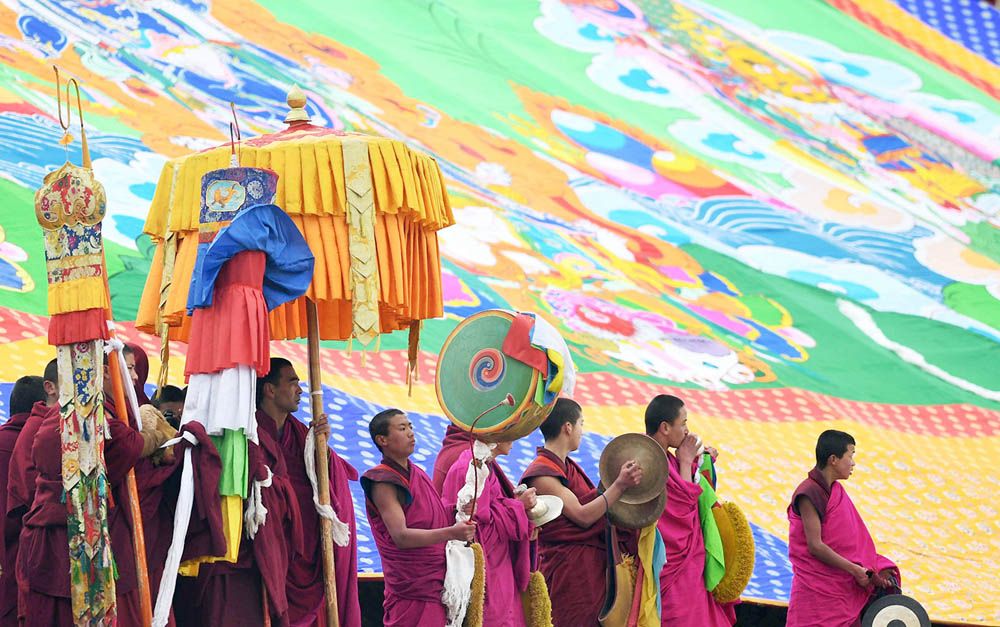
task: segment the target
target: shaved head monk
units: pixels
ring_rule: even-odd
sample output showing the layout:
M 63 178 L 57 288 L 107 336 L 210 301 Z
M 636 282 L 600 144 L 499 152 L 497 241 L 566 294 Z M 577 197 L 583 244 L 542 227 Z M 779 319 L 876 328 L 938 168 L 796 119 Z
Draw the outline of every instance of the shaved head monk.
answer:
M 427 474 L 408 458 L 415 448 L 415 436 L 408 415 L 397 409 L 389 409 L 374 415 L 368 427 L 373 441 L 383 455 L 381 463 L 363 474 L 361 481 L 366 497 L 366 509 L 373 535 L 381 557 L 385 583 L 384 620 L 385 627 L 443 627 L 447 620 L 446 609 L 441 599 L 446 570 L 445 544 L 450 540 L 469 541 L 474 537 L 475 525 L 454 521 L 454 513 L 447 511 Z
M 705 585 L 706 551 L 698 502 L 703 490 L 699 482 L 697 468 L 700 444 L 697 437 L 689 432 L 686 406 L 681 399 L 670 395 L 658 395 L 651 400 L 645 412 L 646 433 L 660 444 L 668 458 L 667 501 L 657 526 L 665 544 L 666 562 L 660 577 L 662 607 L 661 618 L 662 624 L 680 627 L 726 627 L 735 624 L 735 611 L 732 604 L 720 605 Z M 717 455 L 713 448 L 705 447 L 714 459 Z
M 284 456 L 287 473 L 298 502 L 303 540 L 303 554 L 290 560 L 286 590 L 289 604 L 289 621 L 292 626 L 303 627 L 325 624 L 326 618 L 323 566 L 320 538 L 320 518 L 315 506 L 313 489 L 305 465 L 315 463 L 304 456 L 307 438 L 315 437 L 306 425 L 294 417 L 293 412 L 298 410 L 302 393 L 299 377 L 291 363 L 284 359 L 271 357 L 269 374 L 258 380 L 257 422 L 260 428 L 269 432 L 279 445 Z M 358 480 L 357 470 L 328 447 L 330 502 L 338 518 L 348 526 L 349 534 L 347 546 L 334 546 L 338 616 L 341 627 L 359 627 L 362 621 L 357 588 L 357 538 L 353 503 L 348 482 Z M 324 414 L 313 424 L 325 440 L 329 433 L 327 418 Z
M 795 491 L 787 511 L 790 526 L 789 541 L 789 555 L 793 570 L 793 576 L 787 623 L 790 627 L 845 627 L 858 624 L 862 611 L 878 589 L 898 592 L 900 576 L 898 569 L 889 559 L 877 554 L 873 540 L 863 520 L 840 482 L 849 479 L 855 466 L 855 439 L 843 431 L 827 430 L 819 436 L 816 447 L 816 465 Z
M 605 534 L 607 524 L 605 515 L 609 506 L 616 503 L 626 489 L 639 484 L 643 470 L 633 461 L 625 462 L 615 480 L 601 496 L 581 467 L 568 455 L 578 449 L 583 435 L 583 413 L 580 405 L 569 399 L 560 398 L 541 427 L 545 442 L 537 451 L 537 456 L 524 473 L 522 482 L 536 489 L 538 494 L 558 496 L 563 502 L 562 514 L 539 530 L 539 566 L 546 582 L 551 600 L 553 625 L 557 627 L 590 627 L 598 624 L 598 618 L 605 599 L 605 578 L 608 567 Z

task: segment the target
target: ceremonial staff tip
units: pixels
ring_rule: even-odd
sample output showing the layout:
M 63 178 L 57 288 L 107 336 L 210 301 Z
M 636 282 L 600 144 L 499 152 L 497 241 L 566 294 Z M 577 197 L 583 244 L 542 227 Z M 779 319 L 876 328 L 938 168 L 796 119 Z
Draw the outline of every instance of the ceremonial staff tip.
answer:
M 291 125 L 297 123 L 304 122 L 308 123 L 311 119 L 305 108 L 307 102 L 307 98 L 298 85 L 293 85 L 286 97 L 286 102 L 290 109 L 284 118 L 284 122 Z

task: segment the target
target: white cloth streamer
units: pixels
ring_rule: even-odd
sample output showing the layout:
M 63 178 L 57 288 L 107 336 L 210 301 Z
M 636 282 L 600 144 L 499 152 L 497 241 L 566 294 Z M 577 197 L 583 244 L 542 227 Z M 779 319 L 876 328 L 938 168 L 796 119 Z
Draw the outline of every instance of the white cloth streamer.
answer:
M 108 340 L 104 347 L 105 354 L 109 356 L 114 351 L 117 356 L 116 362 L 117 362 L 125 394 L 126 401 L 130 408 L 135 419 L 137 428 L 141 433 L 142 429 L 142 423 L 139 411 L 138 401 L 125 358 L 122 350 L 126 344 L 115 338 Z M 109 328 L 112 326 L 109 321 Z
M 321 517 L 331 521 L 331 528 L 333 541 L 337 546 L 344 547 L 348 546 L 350 539 L 350 529 L 348 524 L 340 520 L 332 506 L 328 504 L 321 504 L 319 497 L 319 491 L 316 468 L 316 448 L 314 431 L 311 426 L 307 432 L 304 450 L 305 467 L 312 489 L 314 507 Z
M 471 597 L 471 585 L 475 572 L 475 554 L 471 547 L 460 541 L 451 540 L 446 543 L 446 573 L 443 586 L 442 597 L 442 602 L 446 607 L 448 619 L 447 627 L 459 627 L 463 624 Z
M 257 374 L 254 368 L 243 364 L 211 374 L 194 374 L 190 376 L 188 389 L 186 395 L 183 416 L 183 424 L 196 421 L 202 424 L 209 435 L 222 435 L 223 429 L 242 430 L 250 442 L 258 443 L 256 412 L 256 388 Z
M 244 513 L 244 528 L 245 536 L 250 539 L 254 538 L 259 528 L 265 524 L 268 511 L 262 501 L 262 489 L 272 486 L 273 473 L 269 467 L 265 466 L 267 473 L 266 479 L 259 481 L 254 481 L 247 498 L 246 507 Z

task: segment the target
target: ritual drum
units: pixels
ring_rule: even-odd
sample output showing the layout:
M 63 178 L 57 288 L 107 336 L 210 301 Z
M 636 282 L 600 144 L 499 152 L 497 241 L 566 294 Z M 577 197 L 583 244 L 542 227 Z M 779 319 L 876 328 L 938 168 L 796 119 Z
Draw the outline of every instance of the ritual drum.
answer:
M 436 391 L 439 402 L 445 414 L 455 426 L 467 432 L 472 431 L 473 423 L 480 414 L 487 412 L 475 425 L 475 434 L 479 439 L 489 442 L 513 441 L 529 434 L 541 425 L 551 410 L 558 394 L 546 389 L 546 373 L 504 352 L 503 347 L 510 333 L 517 314 L 503 310 L 487 310 L 468 317 L 453 330 L 446 340 L 440 354 L 436 372 Z M 514 398 L 513 406 L 499 405 L 507 394 Z M 522 351 L 532 350 L 527 345 L 519 345 Z

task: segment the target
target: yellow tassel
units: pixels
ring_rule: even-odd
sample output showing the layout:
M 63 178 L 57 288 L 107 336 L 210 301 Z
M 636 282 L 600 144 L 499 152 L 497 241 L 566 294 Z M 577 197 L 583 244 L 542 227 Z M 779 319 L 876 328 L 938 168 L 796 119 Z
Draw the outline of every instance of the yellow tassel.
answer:
M 482 546 L 478 543 L 473 543 L 471 547 L 474 553 L 474 574 L 471 585 L 471 595 L 463 626 L 468 627 L 483 627 L 485 591 L 485 558 Z
M 744 514 L 734 502 L 723 502 L 720 507 L 713 508 L 713 513 L 718 524 L 723 543 L 725 559 L 725 574 L 712 593 L 718 603 L 729 603 L 738 600 L 749 582 L 753 572 L 755 556 L 755 545 L 751 528 Z
M 551 602 L 544 577 L 540 571 L 534 571 L 531 575 L 527 590 L 521 594 L 522 606 L 527 627 L 553 627 Z

